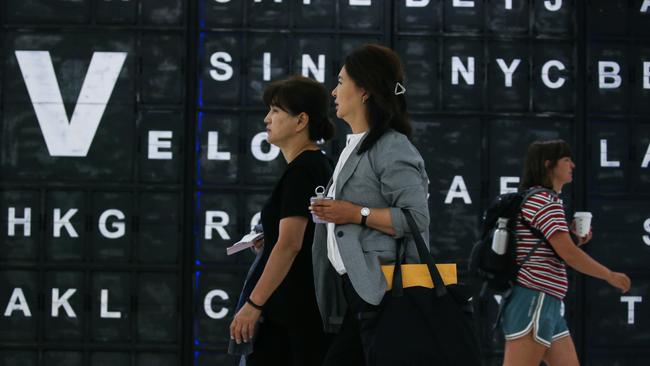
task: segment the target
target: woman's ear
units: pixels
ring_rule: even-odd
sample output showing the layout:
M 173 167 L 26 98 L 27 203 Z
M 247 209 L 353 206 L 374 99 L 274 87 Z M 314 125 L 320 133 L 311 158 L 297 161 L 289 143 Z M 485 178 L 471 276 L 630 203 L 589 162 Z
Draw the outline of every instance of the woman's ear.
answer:
M 296 131 L 299 132 L 306 128 L 307 128 L 309 121 L 309 117 L 307 113 L 303 112 L 302 112 L 297 116 L 298 118 L 296 127 Z
M 551 161 L 549 160 L 545 160 L 544 165 L 546 169 L 549 169 L 551 165 Z

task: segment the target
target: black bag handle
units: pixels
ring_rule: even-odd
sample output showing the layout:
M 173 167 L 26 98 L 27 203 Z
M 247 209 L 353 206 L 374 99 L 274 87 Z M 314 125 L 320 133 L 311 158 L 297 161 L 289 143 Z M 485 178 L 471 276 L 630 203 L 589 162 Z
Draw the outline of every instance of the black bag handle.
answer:
M 434 289 L 437 297 L 441 297 L 447 294 L 447 290 L 443 280 L 436 266 L 436 264 L 420 233 L 416 223 L 411 213 L 407 209 L 403 208 L 401 209 L 404 214 L 417 248 L 420 259 L 420 263 L 426 264 L 427 266 L 434 285 Z M 403 289 L 400 254 L 402 245 L 403 245 L 402 240 L 397 240 L 396 257 L 393 276 L 393 296 L 401 296 Z

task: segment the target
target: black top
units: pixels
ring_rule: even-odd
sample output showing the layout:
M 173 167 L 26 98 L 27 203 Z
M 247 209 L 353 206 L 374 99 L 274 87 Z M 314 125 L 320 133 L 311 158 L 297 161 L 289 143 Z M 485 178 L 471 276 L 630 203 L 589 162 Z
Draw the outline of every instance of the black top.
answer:
M 279 224 L 281 219 L 296 216 L 308 217 L 308 224 L 305 230 L 302 247 L 284 280 L 264 305 L 263 314 L 264 318 L 275 323 L 284 324 L 312 323 L 310 318 L 316 317 L 320 327 L 320 317 L 316 301 L 313 277 L 311 249 L 313 242 L 314 225 L 308 207 L 310 203 L 310 197 L 315 196 L 315 189 L 319 186 L 326 186 L 333 172 L 333 163 L 320 151 L 312 151 L 308 150 L 303 152 L 292 161 L 287 167 L 261 212 L 261 221 L 264 231 L 264 245 L 261 259 L 249 281 L 252 290 L 258 281 L 279 236 Z

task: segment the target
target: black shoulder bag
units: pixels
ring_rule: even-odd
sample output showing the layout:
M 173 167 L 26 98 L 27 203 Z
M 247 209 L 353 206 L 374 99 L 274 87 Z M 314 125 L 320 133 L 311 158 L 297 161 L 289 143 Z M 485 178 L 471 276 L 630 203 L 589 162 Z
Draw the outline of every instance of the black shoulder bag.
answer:
M 421 263 L 426 264 L 434 284 L 434 288 L 418 287 L 403 288 L 401 266 L 403 262 L 402 250 L 403 242 L 398 240 L 392 287 L 391 291 L 387 292 L 382 301 L 383 305 L 377 319 L 375 337 L 370 354 L 369 365 L 384 366 L 416 366 L 421 365 L 452 366 L 473 366 L 482 364 L 478 339 L 474 324 L 471 305 L 466 296 L 463 295 L 456 285 L 445 286 L 443 280 L 410 212 L 402 208 L 416 244 Z

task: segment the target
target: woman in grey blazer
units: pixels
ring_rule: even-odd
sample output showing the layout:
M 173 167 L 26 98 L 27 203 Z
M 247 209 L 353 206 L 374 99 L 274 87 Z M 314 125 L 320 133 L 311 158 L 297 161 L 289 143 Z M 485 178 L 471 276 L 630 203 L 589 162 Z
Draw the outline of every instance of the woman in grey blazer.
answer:
M 317 301 L 326 332 L 338 332 L 325 359 L 324 365 L 370 365 L 375 318 L 388 287 L 380 266 L 393 263 L 395 258 L 396 241 L 409 235 L 410 230 L 401 209 L 406 207 L 413 215 L 420 231 L 427 242 L 429 219 L 427 199 L 428 181 L 423 158 L 409 140 L 412 129 L 407 115 L 403 71 L 398 57 L 391 49 L 377 45 L 365 45 L 348 55 L 338 77 L 338 84 L 331 94 L 335 97 L 336 115 L 351 126 L 352 132 L 335 168 L 334 175 L 327 188 L 328 196 L 334 198 L 316 201 L 310 208 L 315 215 L 330 223 L 316 225 L 312 253 Z M 417 253 L 411 239 L 407 241 L 407 261 L 417 262 Z

